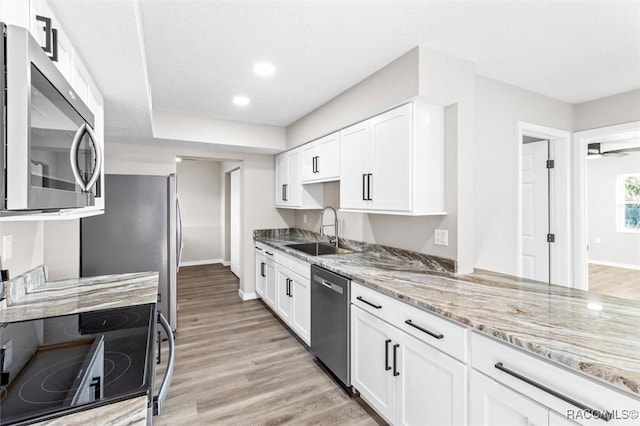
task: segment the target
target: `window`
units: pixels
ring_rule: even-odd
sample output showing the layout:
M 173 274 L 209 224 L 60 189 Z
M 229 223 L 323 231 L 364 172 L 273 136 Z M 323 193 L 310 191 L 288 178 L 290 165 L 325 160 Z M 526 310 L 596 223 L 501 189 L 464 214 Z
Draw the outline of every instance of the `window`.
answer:
M 636 232 L 640 233 L 640 174 L 625 174 L 623 175 L 618 175 L 618 231 L 623 232 Z

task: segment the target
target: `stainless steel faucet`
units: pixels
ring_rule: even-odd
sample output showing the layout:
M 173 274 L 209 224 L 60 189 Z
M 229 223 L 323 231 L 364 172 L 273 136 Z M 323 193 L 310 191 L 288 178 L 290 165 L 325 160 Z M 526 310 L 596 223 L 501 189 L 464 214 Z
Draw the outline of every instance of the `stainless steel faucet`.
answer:
M 336 209 L 331 206 L 328 206 L 323 209 L 321 216 L 320 227 L 320 235 L 325 235 L 324 232 L 324 228 L 327 227 L 334 227 L 335 235 L 335 245 L 337 248 L 339 244 L 338 237 L 338 221 Z M 333 211 L 334 215 L 334 223 L 325 225 L 324 222 L 324 216 L 325 212 L 329 209 Z

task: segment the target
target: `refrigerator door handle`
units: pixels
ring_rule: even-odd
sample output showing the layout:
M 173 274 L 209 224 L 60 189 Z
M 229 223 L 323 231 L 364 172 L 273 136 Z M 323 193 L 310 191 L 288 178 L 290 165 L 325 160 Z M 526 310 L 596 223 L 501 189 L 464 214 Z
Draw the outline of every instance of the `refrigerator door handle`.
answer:
M 180 202 L 177 193 L 176 196 L 176 209 L 178 221 L 178 229 L 179 233 L 178 246 L 178 254 L 177 259 L 176 272 L 179 271 L 183 248 L 183 224 L 181 212 Z
M 166 370 L 158 395 L 153 397 L 153 415 L 157 415 L 161 414 L 163 406 L 167 396 L 172 379 L 175 360 L 174 338 L 171 327 L 165 318 L 160 312 L 157 318 L 159 324 L 160 324 L 166 333 L 169 346 L 168 360 Z

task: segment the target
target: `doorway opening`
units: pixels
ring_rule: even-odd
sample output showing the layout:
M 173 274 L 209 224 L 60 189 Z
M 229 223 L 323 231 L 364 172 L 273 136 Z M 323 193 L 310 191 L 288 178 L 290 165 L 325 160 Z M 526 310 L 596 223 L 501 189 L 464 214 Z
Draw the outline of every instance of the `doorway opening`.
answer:
M 577 288 L 598 293 L 640 301 L 640 204 L 640 121 L 575 133 L 574 162 L 575 195 L 574 202 L 574 248 L 574 275 Z
M 552 284 L 570 286 L 570 268 L 568 268 L 570 243 L 569 208 L 569 132 L 522 122 L 519 124 L 518 141 L 518 217 L 516 267 L 517 274 L 523 277 Z

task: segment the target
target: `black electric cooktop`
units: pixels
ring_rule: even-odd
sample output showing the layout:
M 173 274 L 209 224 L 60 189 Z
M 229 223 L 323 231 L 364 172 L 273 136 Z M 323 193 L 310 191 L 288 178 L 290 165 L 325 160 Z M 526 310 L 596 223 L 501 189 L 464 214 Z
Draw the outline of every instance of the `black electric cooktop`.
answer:
M 155 304 L 148 304 L 122 308 L 13 323 L 0 324 L 0 425 L 9 424 L 67 414 L 72 411 L 150 393 L 153 374 L 155 319 Z

